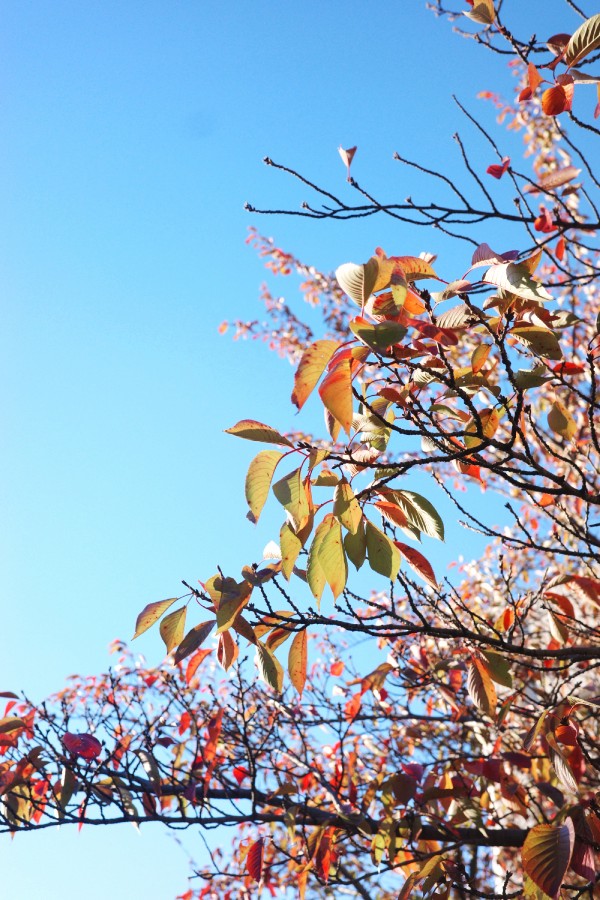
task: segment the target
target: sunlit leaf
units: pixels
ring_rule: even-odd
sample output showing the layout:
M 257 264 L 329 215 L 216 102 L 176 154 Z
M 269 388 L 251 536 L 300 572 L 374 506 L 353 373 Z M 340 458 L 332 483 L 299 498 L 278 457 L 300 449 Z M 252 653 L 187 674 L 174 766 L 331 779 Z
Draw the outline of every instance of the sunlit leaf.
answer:
M 557 336 L 551 330 L 536 326 L 520 326 L 512 329 L 510 333 L 518 342 L 523 344 L 530 350 L 537 355 L 553 360 L 558 360 L 562 359 L 562 353 Z
M 305 628 L 296 634 L 290 647 L 288 658 L 288 670 L 291 682 L 298 694 L 302 695 L 306 681 L 307 667 L 307 633 Z
M 490 717 L 494 716 L 497 703 L 497 696 L 495 687 L 487 664 L 477 657 L 473 657 L 468 669 L 467 688 L 469 695 L 476 706 L 483 712 Z
M 383 282 L 378 289 L 382 289 L 389 280 L 393 267 L 389 262 L 380 260 L 376 257 L 371 257 L 366 264 L 345 263 L 337 268 L 335 274 L 338 283 L 344 292 L 362 308 L 376 288 L 378 282 Z M 384 269 L 383 279 L 380 275 L 380 269 Z
M 267 443 L 282 444 L 291 447 L 293 446 L 289 439 L 281 434 L 276 430 L 269 426 L 254 420 L 245 419 L 240 421 L 235 425 L 230 428 L 225 430 L 225 432 L 248 440 Z
M 401 341 L 406 336 L 407 328 L 397 322 L 387 321 L 375 324 L 368 323 L 366 320 L 357 317 L 350 322 L 350 328 L 353 333 L 370 348 L 377 352 L 382 352 Z
M 295 374 L 294 385 L 291 400 L 300 410 L 315 387 L 333 355 L 340 346 L 339 342 L 331 340 L 318 340 L 307 347 L 304 351 Z
M 399 570 L 401 558 L 399 550 L 388 536 L 367 520 L 366 525 L 366 542 L 369 564 L 374 571 L 395 582 Z
M 577 425 L 573 417 L 565 405 L 560 400 L 556 399 L 553 403 L 547 417 L 549 427 L 555 433 L 568 440 L 571 440 L 577 432 Z
M 524 193 L 536 193 L 540 191 L 552 191 L 570 182 L 580 174 L 581 169 L 571 166 L 567 166 L 562 169 L 557 170 L 541 177 L 536 184 L 531 184 L 524 187 Z
M 472 9 L 464 12 L 464 15 L 476 22 L 485 25 L 492 25 L 495 19 L 495 15 L 494 6 L 492 0 L 475 0 Z
M 347 171 L 347 180 L 351 181 L 350 169 L 352 161 L 357 150 L 356 146 L 350 148 L 344 149 L 341 145 L 338 147 L 338 151 L 343 162 L 346 167 Z
M 293 526 L 297 532 L 306 522 L 310 513 L 307 495 L 300 468 L 297 468 L 273 485 L 273 491 L 277 499 L 282 505 L 290 516 Z
M 533 280 L 530 272 L 525 264 L 509 262 L 491 266 L 485 274 L 483 280 L 510 292 L 523 299 L 528 299 L 540 302 L 551 300 L 551 296 L 539 282 Z
M 355 534 L 348 532 L 344 538 L 344 547 L 346 554 L 357 570 L 361 568 L 366 558 L 367 551 L 365 525 L 365 521 L 363 518 Z
M 245 496 L 255 522 L 257 521 L 266 501 L 275 469 L 283 456 L 281 452 L 273 450 L 266 450 L 259 453 L 250 463 L 245 482 Z
M 403 272 L 406 279 L 413 282 L 422 279 L 433 278 L 438 280 L 438 276 L 430 264 L 425 260 L 419 257 L 409 256 L 396 256 L 390 257 L 390 261 L 401 266 Z
M 493 651 L 483 651 L 482 654 L 486 661 L 489 674 L 493 681 L 505 687 L 512 688 L 513 684 L 509 661 L 502 655 Z
M 349 483 L 344 479 L 335 487 L 334 496 L 333 513 L 345 528 L 354 535 L 358 528 L 362 518 L 362 511 L 360 506 Z
M 8 716 L 0 719 L 0 734 L 7 734 L 20 729 L 26 727 L 25 721 L 19 717 L 15 716 Z
M 159 620 L 163 614 L 179 598 L 171 598 L 166 600 L 151 603 L 147 605 L 137 617 L 135 632 L 132 639 L 134 639 L 143 633 Z
M 483 367 L 488 357 L 491 350 L 491 345 L 482 343 L 473 352 L 471 358 L 471 364 L 473 373 L 478 373 Z
M 567 871 L 573 850 L 575 834 L 571 819 L 567 818 L 562 825 L 536 825 L 529 831 L 522 849 L 522 858 L 524 870 L 534 883 L 554 900 L 558 898 L 560 889 Z
M 565 52 L 565 61 L 570 66 L 576 66 L 582 59 L 600 46 L 600 13 L 597 13 L 586 20 L 575 32 L 570 39 Z
M 319 393 L 324 405 L 334 418 L 349 435 L 351 429 L 353 414 L 352 374 L 351 361 L 346 359 L 340 363 L 325 377 L 319 388 Z
M 437 588 L 438 584 L 432 567 L 428 560 L 421 553 L 411 546 L 401 542 L 396 541 L 394 542 L 409 566 L 428 584 L 433 588 Z
M 405 514 L 410 524 L 430 537 L 444 541 L 444 526 L 440 515 L 432 504 L 420 494 L 410 491 L 395 491 L 394 497 L 398 505 Z
M 168 615 L 161 621 L 160 628 L 160 634 L 166 646 L 167 653 L 169 653 L 183 640 L 187 607 L 183 606 Z
M 261 678 L 269 685 L 279 692 L 282 690 L 284 673 L 281 665 L 272 652 L 260 640 L 257 645 L 257 654 L 256 658 L 257 664 Z

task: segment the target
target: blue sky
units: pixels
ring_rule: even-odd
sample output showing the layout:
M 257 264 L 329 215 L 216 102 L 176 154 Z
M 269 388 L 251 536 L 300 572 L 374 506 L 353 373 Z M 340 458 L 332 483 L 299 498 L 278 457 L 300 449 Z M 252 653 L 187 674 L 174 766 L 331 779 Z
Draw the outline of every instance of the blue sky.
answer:
M 253 450 L 222 431 L 242 417 L 259 418 L 281 428 L 296 427 L 289 401 L 293 370 L 256 343 L 235 344 L 216 333 L 223 318 L 254 318 L 263 267 L 243 242 L 252 223 L 302 259 L 328 271 L 345 261 L 366 259 L 378 243 L 394 254 L 417 254 L 425 248 L 443 254 L 438 269 L 452 279 L 467 268 L 469 254 L 436 234 L 377 219 L 341 224 L 282 218 L 255 219 L 242 209 L 246 199 L 259 206 L 298 206 L 308 192 L 260 162 L 267 155 L 350 197 L 336 147 L 359 145 L 352 173 L 380 197 L 401 200 L 418 189 L 411 175 L 391 159 L 395 150 L 465 180 L 452 135 L 458 128 L 468 141 L 479 172 L 495 159 L 460 117 L 449 96 L 454 92 L 492 128 L 495 112 L 475 96 L 480 89 L 513 89 L 501 62 L 456 37 L 419 2 L 344 3 L 196 2 L 33 0 L 3 5 L 1 189 L 2 295 L 1 367 L 5 423 L 1 445 L 3 643 L 0 689 L 25 691 L 36 699 L 60 688 L 67 674 L 105 670 L 109 640 L 130 637 L 137 612 L 148 602 L 180 593 L 180 580 L 205 579 L 220 566 L 237 573 L 277 532 L 275 510 L 256 531 L 246 522 L 242 480 Z M 46 833 L 2 840 L 3 888 L 14 898 L 166 898 L 185 888 L 186 856 L 156 829 L 139 836 L 129 827 L 118 832 Z M 550 21 L 544 1 L 528 7 L 533 32 L 543 11 L 547 34 L 575 27 L 574 21 Z M 441 570 L 466 542 L 452 533 L 447 547 L 433 560 Z M 138 643 L 153 665 L 163 656 L 156 634 Z M 482 232 L 474 238 L 508 250 L 510 234 Z M 506 153 L 518 154 L 518 138 L 502 137 Z

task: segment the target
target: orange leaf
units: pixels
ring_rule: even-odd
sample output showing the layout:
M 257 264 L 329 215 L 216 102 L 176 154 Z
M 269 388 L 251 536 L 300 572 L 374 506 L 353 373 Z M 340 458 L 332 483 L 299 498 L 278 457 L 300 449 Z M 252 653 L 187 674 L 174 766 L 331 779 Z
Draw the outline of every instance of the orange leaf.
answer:
M 324 405 L 334 418 L 349 435 L 352 425 L 353 411 L 352 380 L 352 368 L 350 360 L 344 360 L 329 373 L 319 387 L 319 393 Z
M 302 407 L 319 380 L 331 358 L 340 345 L 338 341 L 328 340 L 318 340 L 305 349 L 303 353 L 295 375 L 294 386 L 291 399 L 298 409 Z
M 306 680 L 307 660 L 307 631 L 304 629 L 296 634 L 290 647 L 288 659 L 288 670 L 292 684 L 300 695 L 302 695 Z

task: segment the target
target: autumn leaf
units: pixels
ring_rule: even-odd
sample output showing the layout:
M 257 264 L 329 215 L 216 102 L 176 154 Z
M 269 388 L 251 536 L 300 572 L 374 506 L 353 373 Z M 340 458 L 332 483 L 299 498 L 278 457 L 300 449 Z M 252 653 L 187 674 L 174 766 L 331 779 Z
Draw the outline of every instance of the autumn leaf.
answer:
M 288 670 L 291 682 L 298 694 L 302 695 L 306 681 L 307 667 L 307 633 L 305 628 L 296 634 L 290 647 L 288 658 Z
M 290 440 L 271 427 L 255 420 L 246 419 L 240 421 L 235 425 L 230 428 L 225 430 L 225 432 L 248 440 L 266 443 L 284 444 L 285 446 L 294 447 Z
M 362 510 L 349 483 L 344 478 L 336 487 L 334 492 L 333 513 L 345 528 L 354 535 L 357 531 L 362 518 Z
M 538 825 L 531 828 L 527 835 L 522 850 L 522 858 L 524 870 L 534 883 L 553 900 L 557 900 L 572 855 L 574 843 L 574 829 L 571 819 L 567 818 L 562 825 Z
M 310 512 L 307 495 L 299 467 L 273 485 L 273 492 L 290 517 L 293 527 L 297 532 L 307 522 Z
M 165 644 L 167 653 L 169 653 L 183 640 L 187 607 L 183 606 L 165 617 L 161 622 L 160 627 L 160 634 Z
M 308 397 L 318 382 L 333 355 L 340 346 L 339 342 L 331 340 L 319 340 L 309 345 L 304 351 L 295 374 L 294 387 L 291 398 L 298 410 L 302 408 Z
M 509 157 L 504 157 L 501 164 L 492 164 L 486 169 L 486 173 L 497 179 L 501 179 L 509 167 L 511 161 Z
M 102 754 L 102 746 L 99 740 L 91 734 L 75 734 L 67 732 L 62 736 L 62 742 L 68 752 L 75 756 L 77 756 L 89 761 L 96 759 Z
M 370 566 L 376 572 L 395 582 L 399 570 L 401 558 L 399 550 L 387 535 L 367 520 L 366 525 L 366 546 Z
M 571 414 L 565 405 L 560 400 L 556 399 L 553 403 L 547 417 L 548 424 L 552 431 L 567 440 L 571 440 L 577 432 L 577 425 Z
M 494 717 L 497 701 L 497 696 L 495 687 L 491 677 L 488 665 L 478 658 L 474 656 L 468 668 L 467 688 L 469 695 L 476 706 L 483 712 L 490 717 Z
M 347 149 L 343 149 L 341 145 L 337 148 L 343 162 L 347 169 L 347 179 L 350 183 L 351 179 L 350 170 L 352 161 L 357 150 L 356 146 Z
M 325 377 L 319 388 L 319 394 L 324 405 L 334 418 L 349 435 L 352 427 L 353 409 L 352 382 L 352 368 L 350 360 L 346 359 L 341 362 Z
M 575 66 L 594 50 L 600 47 L 600 12 L 587 19 L 575 32 L 570 39 L 566 48 L 565 55 L 565 62 L 570 66 Z
M 258 521 L 261 512 L 267 499 L 273 475 L 276 468 L 283 455 L 278 451 L 271 450 L 269 451 L 261 451 L 250 463 L 245 482 L 245 496 L 254 522 Z
M 246 859 L 246 870 L 253 880 L 259 883 L 262 881 L 264 856 L 264 839 L 261 838 L 250 845 Z
M 471 11 L 465 11 L 464 15 L 476 22 L 485 25 L 492 25 L 495 19 L 495 14 L 493 0 L 475 0 Z
M 215 621 L 212 619 L 193 627 L 187 634 L 177 648 L 174 655 L 174 663 L 177 664 L 196 651 L 208 636 L 214 627 Z
M 428 560 L 418 551 L 414 548 L 399 541 L 393 541 L 410 567 L 429 585 L 435 589 L 439 586 L 432 567 Z
M 174 597 L 169 599 L 148 604 L 137 617 L 135 631 L 133 639 L 137 638 L 159 620 L 164 613 L 178 598 Z

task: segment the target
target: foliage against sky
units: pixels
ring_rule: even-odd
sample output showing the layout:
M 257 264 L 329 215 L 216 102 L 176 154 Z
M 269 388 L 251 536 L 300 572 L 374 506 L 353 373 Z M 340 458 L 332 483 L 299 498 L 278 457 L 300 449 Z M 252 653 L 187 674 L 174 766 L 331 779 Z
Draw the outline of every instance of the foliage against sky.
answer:
M 465 148 L 465 165 L 480 193 L 478 199 L 447 181 L 453 200 L 380 202 L 348 175 L 361 197 L 355 205 L 309 183 L 326 204 L 304 206 L 301 214 L 317 219 L 386 215 L 431 222 L 475 247 L 450 263 L 377 249 L 366 264 L 342 263 L 334 278 L 303 270 L 325 316 L 317 341 L 278 301 L 265 298 L 278 326 L 268 336 L 299 363 L 292 401 L 301 408 L 315 387 L 327 412 L 328 438 L 286 433 L 246 418 L 229 431 L 277 448 L 261 450 L 248 471 L 246 495 L 252 519 L 258 519 L 270 488 L 288 516 L 267 559 L 234 578 L 220 571 L 182 598 L 147 607 L 138 620 L 137 634 L 158 621 L 168 651 L 187 666 L 180 676 L 131 668 L 126 656 L 111 679 L 88 678 L 37 712 L 10 705 L 2 725 L 6 743 L 5 814 L 9 829 L 30 822 L 43 827 L 54 807 L 66 821 L 148 821 L 242 825 L 242 841 L 197 892 L 204 896 L 251 895 L 259 881 L 272 893 L 310 881 L 310 891 L 394 897 L 408 874 L 403 896 L 558 896 L 565 875 L 576 897 L 595 876 L 595 705 L 596 613 L 599 597 L 594 509 L 598 507 L 596 364 L 597 345 L 594 171 L 560 124 L 579 121 L 570 108 L 572 90 L 596 90 L 585 82 L 585 65 L 599 45 L 597 16 L 542 50 L 553 65 L 547 70 L 528 63 L 538 48 L 507 32 L 491 2 L 482 2 L 469 12 L 483 43 L 502 39 L 526 63 L 516 107 L 494 97 L 505 122 L 524 131 L 532 167 L 523 173 L 490 142 L 491 162 L 485 174 L 473 171 Z M 491 539 L 484 557 L 452 583 L 439 580 L 429 559 L 429 541 L 444 536 L 442 518 L 426 496 L 411 489 L 410 473 L 422 467 L 451 495 L 468 525 Z M 370 673 L 342 668 L 331 618 L 343 632 L 373 636 L 389 657 Z M 469 479 L 506 499 L 513 524 L 501 532 L 463 507 L 458 488 Z M 201 675 L 214 655 L 227 671 L 233 667 L 240 647 L 255 646 L 259 671 L 269 687 L 245 684 L 247 665 L 223 687 Z M 521 248 L 496 250 L 468 235 L 475 224 L 497 220 L 520 225 Z M 371 568 L 374 592 L 361 597 L 348 590 L 348 568 Z M 519 202 L 509 211 L 493 192 L 508 178 Z M 257 238 L 270 261 L 296 269 L 295 260 Z M 306 663 L 307 636 L 325 642 L 310 672 Z M 337 740 L 325 746 L 310 730 L 325 723 Z M 219 635 L 216 654 L 201 648 L 215 624 Z M 188 605 L 202 620 L 184 637 Z M 285 649 L 290 685 L 279 661 Z

